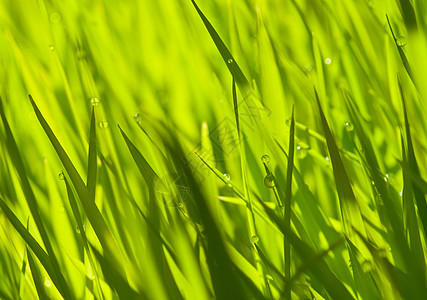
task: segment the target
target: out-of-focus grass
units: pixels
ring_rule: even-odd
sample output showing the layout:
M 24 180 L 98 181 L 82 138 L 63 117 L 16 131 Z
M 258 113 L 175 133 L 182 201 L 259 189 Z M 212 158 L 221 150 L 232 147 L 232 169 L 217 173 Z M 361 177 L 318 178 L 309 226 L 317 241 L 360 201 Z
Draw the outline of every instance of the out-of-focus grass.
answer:
M 281 298 L 322 299 L 419 299 L 426 294 L 426 200 L 427 150 L 425 114 L 427 55 L 427 5 L 422 1 L 317 1 L 193 1 L 189 0 L 129 1 L 0 1 L 0 8 L 0 238 L 0 299 L 64 298 L 69 299 L 277 299 Z

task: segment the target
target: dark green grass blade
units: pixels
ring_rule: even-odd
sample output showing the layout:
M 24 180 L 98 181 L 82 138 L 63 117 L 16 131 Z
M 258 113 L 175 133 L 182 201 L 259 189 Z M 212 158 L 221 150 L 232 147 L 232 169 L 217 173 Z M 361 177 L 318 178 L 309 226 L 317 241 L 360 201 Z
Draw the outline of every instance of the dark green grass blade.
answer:
M 357 109 L 351 96 L 347 91 L 343 90 L 346 101 L 347 108 L 361 146 L 363 150 L 361 153 L 363 155 L 365 167 L 369 174 L 371 179 L 374 183 L 375 188 L 380 196 L 381 201 L 376 201 L 376 206 L 381 220 L 388 230 L 388 238 L 393 249 L 398 249 L 392 253 L 399 261 L 407 266 L 407 269 L 411 269 L 410 264 L 412 256 L 405 237 L 404 235 L 405 229 L 401 216 L 397 213 L 399 208 L 396 202 L 397 200 L 393 199 L 380 168 L 374 149 L 361 121 L 359 118 L 360 113 Z M 412 262 L 413 265 L 417 263 Z
M 44 288 L 44 284 L 40 271 L 37 266 L 33 258 L 31 251 L 27 248 L 28 260 L 32 275 L 33 279 L 39 299 L 46 299 L 50 298 L 48 297 Z
M 294 166 L 295 130 L 294 108 L 293 106 L 292 111 L 290 129 L 288 159 L 287 171 L 285 193 L 285 227 L 290 230 L 291 226 L 292 204 L 291 202 L 292 198 L 292 192 L 293 170 Z M 291 250 L 290 243 L 285 242 L 284 247 L 285 271 L 285 277 L 290 280 L 291 272 Z M 291 294 L 291 290 L 287 288 L 285 297 L 290 300 Z
M 121 253 L 106 223 L 94 201 L 93 202 L 87 188 L 82 179 L 67 154 L 49 126 L 33 100 L 31 96 L 29 96 L 32 105 L 39 121 L 54 148 L 64 167 L 75 189 L 84 210 L 100 242 L 107 254 L 106 253 L 107 258 L 116 262 L 115 266 L 119 269 L 121 269 L 120 273 L 125 274 L 121 263 L 123 260 L 120 254 Z
M 4 113 L 2 100 L 0 98 L 0 115 L 3 122 L 6 134 L 6 140 L 8 152 L 19 176 L 22 189 L 29 208 L 48 254 L 52 263 L 53 271 L 56 275 L 58 279 L 57 286 L 61 293 L 71 299 L 74 299 L 72 292 L 69 288 L 67 283 L 60 270 L 59 264 L 40 214 L 36 198 L 29 182 L 22 158 L 9 124 Z
M 137 292 L 133 289 L 129 285 L 127 281 L 121 274 L 117 272 L 117 268 L 107 259 L 94 247 L 91 244 L 91 248 L 93 252 L 101 267 L 104 277 L 109 284 L 117 293 L 120 299 L 127 299 L 131 300 L 138 299 L 147 299 L 147 297 Z
M 156 231 L 160 232 L 160 221 L 158 205 L 156 200 L 155 187 L 156 180 L 159 180 L 159 177 L 141 153 L 122 130 L 119 125 L 119 129 L 124 140 L 137 166 L 147 185 L 149 193 L 148 213 L 147 218 L 154 227 Z M 165 290 L 171 298 L 176 298 L 180 293 L 174 280 L 168 275 L 171 271 L 169 266 L 165 263 L 166 261 L 164 250 L 162 242 L 158 238 L 158 234 L 155 234 L 151 229 L 148 233 L 150 242 L 149 245 L 150 249 L 154 256 L 156 267 L 164 285 Z M 174 204 L 178 206 L 178 202 Z
M 390 19 L 389 19 L 388 15 L 386 15 L 387 21 L 394 41 L 401 59 L 404 66 L 408 74 L 415 86 L 416 86 L 414 74 L 411 66 L 408 60 L 405 52 L 402 48 L 402 47 L 398 45 L 398 39 L 395 34 L 391 25 Z M 408 0 L 403 0 L 406 1 Z
M 58 290 L 65 299 L 73 299 L 70 293 L 70 291 L 64 290 L 62 285 L 64 284 L 65 280 L 62 273 L 57 273 L 53 266 L 52 260 L 49 256 L 45 251 L 28 231 L 25 227 L 19 220 L 16 216 L 3 200 L 4 199 L 0 198 L 0 207 L 3 211 L 9 221 L 17 231 L 39 260 L 51 278 Z M 66 288 L 69 289 L 67 284 Z
M 169 129 L 168 135 L 163 137 L 166 146 L 173 159 L 174 166 L 178 173 L 184 177 L 187 185 L 192 191 L 191 195 L 198 214 L 202 223 L 204 240 L 202 244 L 205 249 L 208 267 L 211 275 L 215 297 L 219 299 L 245 299 L 248 297 L 246 289 L 227 251 L 224 239 L 212 213 L 208 200 L 201 189 L 190 169 L 186 167 L 181 158 L 185 157 L 184 151 L 172 136 L 173 129 Z
M 364 224 L 358 204 L 352 189 L 351 184 L 336 143 L 328 124 L 320 103 L 320 101 L 316 91 L 315 92 L 317 104 L 320 114 L 321 121 L 332 163 L 334 176 L 337 190 L 340 201 L 340 206 L 345 232 L 352 237 L 351 228 L 353 226 L 360 229 L 364 234 Z
M 411 134 L 410 126 L 407 111 L 405 98 L 401 84 L 399 79 L 399 90 L 400 90 L 403 107 L 406 137 L 407 151 L 407 156 L 408 166 L 413 174 L 417 177 L 421 178 L 420 170 L 415 155 Z M 423 193 L 415 183 L 412 188 L 418 209 L 419 216 L 421 220 L 423 226 L 425 238 L 427 242 L 427 206 L 425 197 Z
M 96 124 L 94 108 L 92 108 L 90 128 L 89 144 L 88 159 L 87 182 L 87 187 L 89 194 L 94 201 L 95 198 L 95 192 L 97 177 L 97 153 L 96 130 Z
M 222 40 L 212 25 L 200 9 L 194 0 L 191 0 L 194 6 L 213 40 L 222 57 L 234 79 L 241 90 L 244 98 L 251 93 L 251 88 L 249 82 L 236 62 L 227 47 Z
M 325 261 L 319 260 L 314 264 L 309 264 L 309 270 L 323 285 L 328 294 L 334 299 L 354 299 L 354 298 L 343 284 L 329 268 Z M 318 254 L 316 251 L 303 241 L 292 231 L 286 228 L 283 222 L 276 216 L 274 212 L 270 209 L 260 200 L 260 203 L 269 217 L 277 226 L 289 243 L 291 243 L 296 253 L 301 259 L 303 263 L 309 261 Z
M 410 0 L 399 0 L 399 4 L 405 25 L 406 26 L 408 30 L 416 30 L 417 28 L 416 16 L 415 13 L 414 8 Z

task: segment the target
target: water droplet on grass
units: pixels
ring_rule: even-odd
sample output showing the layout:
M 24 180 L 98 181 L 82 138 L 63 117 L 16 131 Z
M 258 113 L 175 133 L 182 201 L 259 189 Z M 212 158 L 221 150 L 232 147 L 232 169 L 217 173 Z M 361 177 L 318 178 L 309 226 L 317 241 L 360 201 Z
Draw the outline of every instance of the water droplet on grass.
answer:
M 104 129 L 108 127 L 109 125 L 108 121 L 104 120 L 105 121 L 101 121 L 98 123 L 99 127 Z
M 229 63 L 227 64 L 231 64 L 235 61 L 234 60 L 230 58 L 230 60 L 229 58 L 227 62 Z
M 231 178 L 231 177 L 228 173 L 224 173 L 226 174 L 223 174 L 225 181 L 229 181 Z
M 399 194 L 402 198 L 403 194 L 403 188 L 399 193 Z
M 53 45 L 49 45 L 50 52 L 51 51 L 55 51 L 55 47 Z
M 264 179 L 264 185 L 268 188 L 273 188 L 275 185 L 275 179 L 273 175 L 272 174 L 268 174 Z
M 138 113 L 134 115 L 134 119 L 137 124 L 141 124 L 142 122 L 142 118 L 141 114 Z
M 402 47 L 404 47 L 407 43 L 406 38 L 403 36 L 399 36 L 396 41 L 397 46 Z
M 331 159 L 327 156 L 326 155 L 325 159 L 328 163 L 330 160 Z
M 60 173 L 59 173 L 58 177 L 60 180 L 64 180 L 64 173 L 62 172 Z
M 52 286 L 52 282 L 49 278 L 45 277 L 44 281 L 44 285 L 48 288 L 50 288 Z
M 353 124 L 349 122 L 346 122 L 345 125 L 346 130 L 348 131 L 352 131 L 353 129 Z
M 255 235 L 251 237 L 251 242 L 254 243 L 254 244 L 259 242 L 259 237 Z
M 384 180 L 387 182 L 389 178 L 389 175 L 387 174 L 385 174 Z
M 302 159 L 306 157 L 307 155 L 307 149 L 304 148 L 299 145 L 296 147 L 297 151 L 297 155 L 299 159 Z
M 90 102 L 92 106 L 97 106 L 99 103 L 99 99 L 95 97 L 94 97 L 90 99 Z
M 330 65 L 332 61 L 331 62 L 331 58 L 326 58 L 325 60 L 325 64 Z
M 261 158 L 262 162 L 266 164 L 270 162 L 270 158 L 269 155 L 263 155 Z
M 53 23 L 59 23 L 61 19 L 61 16 L 58 14 L 60 13 L 54 12 L 52 13 L 51 13 L 50 17 L 50 21 Z

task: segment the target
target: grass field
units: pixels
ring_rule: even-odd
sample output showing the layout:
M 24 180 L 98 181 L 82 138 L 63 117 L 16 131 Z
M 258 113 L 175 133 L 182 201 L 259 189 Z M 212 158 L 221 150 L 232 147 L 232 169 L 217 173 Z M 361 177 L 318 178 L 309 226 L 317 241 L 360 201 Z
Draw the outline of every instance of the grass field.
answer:
M 0 0 L 0 299 L 389 299 L 423 299 L 427 293 L 426 263 L 427 257 L 427 141 L 426 137 L 427 61 L 427 2 L 422 0 L 274 0 L 52 1 Z

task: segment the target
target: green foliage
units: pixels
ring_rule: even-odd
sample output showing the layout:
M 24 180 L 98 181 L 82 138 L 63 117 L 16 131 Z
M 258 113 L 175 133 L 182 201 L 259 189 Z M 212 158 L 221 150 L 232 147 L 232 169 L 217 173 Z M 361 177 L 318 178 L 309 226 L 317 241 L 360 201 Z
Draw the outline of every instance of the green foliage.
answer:
M 125 2 L 121 1 L 2 1 L 0 13 L 0 274 L 0 299 L 422 299 L 427 293 L 427 231 L 427 147 L 425 114 L 427 55 L 427 5 L 422 1 L 396 0 L 370 0 L 210 1 L 178 0 Z

